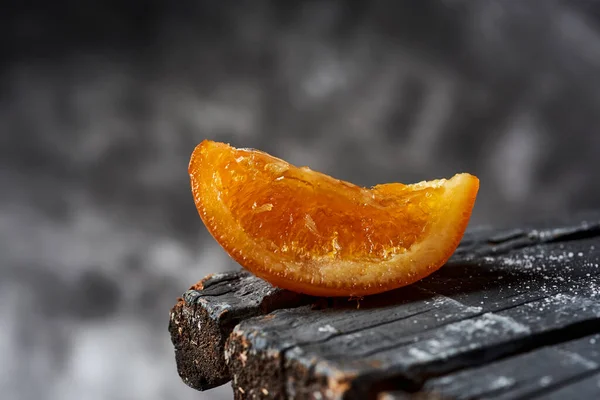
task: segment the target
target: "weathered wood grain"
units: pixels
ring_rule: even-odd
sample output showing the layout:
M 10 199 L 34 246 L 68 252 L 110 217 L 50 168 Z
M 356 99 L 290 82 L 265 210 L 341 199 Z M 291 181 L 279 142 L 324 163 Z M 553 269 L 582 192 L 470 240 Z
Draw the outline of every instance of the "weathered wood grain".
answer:
M 387 390 L 399 389 L 406 393 L 419 391 L 435 378 L 468 368 L 489 364 L 496 360 L 600 332 L 600 243 L 598 239 L 600 218 L 534 229 L 496 231 L 481 229 L 470 232 L 449 263 L 437 273 L 415 285 L 363 300 L 357 310 L 355 304 L 337 302 L 326 308 L 304 307 L 278 310 L 266 315 L 241 321 L 234 330 L 227 345 L 226 359 L 233 374 L 234 392 L 238 398 L 369 398 Z M 431 391 L 422 396 L 436 396 Z
M 543 393 L 540 397 L 536 396 L 535 399 L 543 398 L 549 400 L 580 399 L 584 400 L 591 399 L 597 399 L 600 387 L 600 373 L 596 372 L 590 376 L 584 378 L 564 385 L 551 392 Z
M 575 385 L 579 382 L 600 373 L 600 334 L 595 334 L 578 339 L 545 347 L 494 362 L 478 368 L 469 368 L 427 381 L 421 390 L 425 392 L 455 399 L 472 399 L 477 398 L 504 399 L 544 397 L 549 394 Z M 562 398 L 574 399 L 581 396 L 567 396 Z M 596 387 L 595 392 L 597 396 L 600 387 Z
M 270 312 L 281 307 L 293 307 L 311 301 L 310 297 L 275 288 L 246 272 L 240 271 L 210 275 L 191 287 L 171 310 L 169 326 L 172 341 L 174 345 L 177 368 L 182 380 L 191 387 L 198 390 L 205 390 L 227 383 L 231 378 L 224 359 L 224 349 L 225 343 L 235 325 L 244 319 Z
M 600 214 L 590 214 L 585 217 L 527 228 L 500 230 L 485 228 L 470 229 L 448 264 L 428 278 L 414 285 L 363 299 L 317 299 L 274 288 L 267 283 L 245 272 L 212 275 L 193 286 L 173 308 L 169 325 L 180 375 L 189 386 L 203 390 L 225 383 L 232 377 L 235 398 L 339 398 L 352 399 L 375 398 L 545 398 L 562 392 L 564 396 L 599 395 L 597 366 L 600 362 L 595 345 L 600 328 Z
M 477 399 L 492 399 L 496 400 L 511 399 L 598 399 L 600 379 L 600 333 L 579 339 L 544 347 L 511 357 L 505 358 L 480 367 L 465 369 L 427 381 L 419 393 L 413 394 L 402 391 L 380 393 L 379 400 L 452 399 L 456 400 Z

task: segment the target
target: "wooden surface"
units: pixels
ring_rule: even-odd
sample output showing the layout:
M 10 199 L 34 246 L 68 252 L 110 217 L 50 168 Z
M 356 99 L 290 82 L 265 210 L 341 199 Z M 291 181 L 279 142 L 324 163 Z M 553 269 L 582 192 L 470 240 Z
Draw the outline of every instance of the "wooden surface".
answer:
M 224 349 L 225 343 L 235 325 L 242 320 L 258 315 L 264 315 L 280 307 L 287 307 L 305 303 L 311 300 L 309 297 L 278 289 L 244 271 L 209 275 L 189 289 L 171 311 L 169 329 L 175 349 L 175 354 L 178 371 L 184 382 L 194 389 L 205 390 L 227 383 L 231 378 L 224 359 Z
M 315 299 L 276 289 L 246 273 L 223 274 L 188 292 L 172 311 L 170 327 L 180 375 L 192 387 L 204 389 L 223 383 L 231 377 L 235 398 L 398 399 L 411 398 L 600 398 L 600 214 L 590 214 L 584 217 L 528 228 L 497 231 L 483 228 L 470 230 L 448 264 L 431 276 L 414 285 L 358 301 L 346 299 Z

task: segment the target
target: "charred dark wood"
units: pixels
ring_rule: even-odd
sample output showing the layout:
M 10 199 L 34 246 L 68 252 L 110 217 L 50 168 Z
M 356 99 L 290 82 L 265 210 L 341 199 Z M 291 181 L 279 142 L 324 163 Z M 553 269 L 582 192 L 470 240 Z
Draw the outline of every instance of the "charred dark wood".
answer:
M 226 341 L 236 324 L 245 319 L 258 315 L 263 315 L 281 307 L 293 307 L 311 301 L 310 297 L 275 288 L 245 271 L 239 271 L 208 276 L 190 288 L 177 303 L 171 311 L 169 329 L 174 346 L 178 372 L 184 382 L 194 389 L 205 390 L 227 383 L 231 378 L 224 359 L 224 348 Z
M 234 392 L 238 398 L 339 398 L 356 399 L 373 398 L 384 391 L 395 390 L 434 398 L 438 391 L 423 392 L 432 379 L 470 368 L 488 365 L 494 361 L 600 332 L 600 243 L 598 239 L 598 220 L 593 220 L 540 229 L 505 232 L 481 230 L 471 232 L 448 264 L 434 275 L 414 285 L 381 295 L 365 298 L 356 310 L 356 304 L 343 304 L 339 301 L 327 308 L 304 307 L 278 310 L 266 315 L 242 321 L 234 330 L 228 344 L 226 359 L 234 376 Z
M 529 398 L 544 397 L 559 390 L 564 393 L 580 386 L 583 381 L 600 374 L 600 334 L 595 334 L 578 339 L 543 347 L 530 352 L 503 359 L 478 368 L 469 368 L 441 377 L 429 380 L 423 387 L 424 391 L 434 394 L 438 394 L 457 399 L 482 398 Z M 581 397 L 581 394 L 561 397 L 565 399 L 586 398 L 597 398 L 600 388 L 596 385 L 595 396 Z
M 226 274 L 211 278 L 187 293 L 174 309 L 170 324 L 180 375 L 191 387 L 208 388 L 224 382 L 232 376 L 235 398 L 334 398 L 353 399 L 384 398 L 545 398 L 562 392 L 563 398 L 600 397 L 600 390 L 597 386 L 600 343 L 600 215 L 592 214 L 582 219 L 564 220 L 557 224 L 511 230 L 471 229 L 447 265 L 431 276 L 411 286 L 360 300 L 338 299 L 313 299 L 277 289 L 246 273 Z
M 499 360 L 477 368 L 468 368 L 427 381 L 418 394 L 410 394 L 400 391 L 388 392 L 379 396 L 381 400 L 420 399 L 474 399 L 478 398 L 495 399 L 529 399 L 542 398 L 571 399 L 585 399 L 598 398 L 600 378 L 600 333 L 578 339 L 539 348 L 532 351 Z

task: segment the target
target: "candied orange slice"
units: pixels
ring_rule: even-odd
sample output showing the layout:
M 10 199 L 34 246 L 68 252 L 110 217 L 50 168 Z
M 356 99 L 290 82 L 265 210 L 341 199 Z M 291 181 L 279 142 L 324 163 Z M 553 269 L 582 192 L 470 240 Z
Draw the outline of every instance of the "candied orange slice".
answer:
M 410 284 L 427 276 L 442 266 L 456 249 L 466 229 L 479 187 L 479 180 L 470 174 L 458 174 L 448 180 L 442 179 L 407 185 L 399 183 L 382 184 L 369 189 L 336 179 L 305 167 L 299 168 L 258 150 L 233 148 L 226 144 L 205 140 L 193 152 L 189 166 L 192 191 L 199 214 L 211 234 L 233 259 L 254 274 L 281 288 L 317 296 L 360 296 L 378 293 Z

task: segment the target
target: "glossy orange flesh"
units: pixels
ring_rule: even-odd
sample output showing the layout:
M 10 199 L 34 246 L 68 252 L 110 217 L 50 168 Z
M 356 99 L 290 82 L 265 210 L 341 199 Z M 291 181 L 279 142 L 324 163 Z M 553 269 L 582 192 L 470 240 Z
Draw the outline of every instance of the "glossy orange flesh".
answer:
M 236 149 L 225 144 L 204 140 L 193 152 L 189 167 L 193 195 L 200 216 L 214 238 L 243 267 L 276 286 L 298 292 L 321 296 L 360 296 L 378 293 L 410 284 L 430 274 L 443 265 L 456 249 L 466 229 L 479 187 L 479 180 L 470 174 L 459 174 L 448 180 L 437 180 L 408 185 L 397 183 L 378 185 L 370 189 L 360 187 L 303 167 L 299 168 L 260 151 L 247 149 Z

